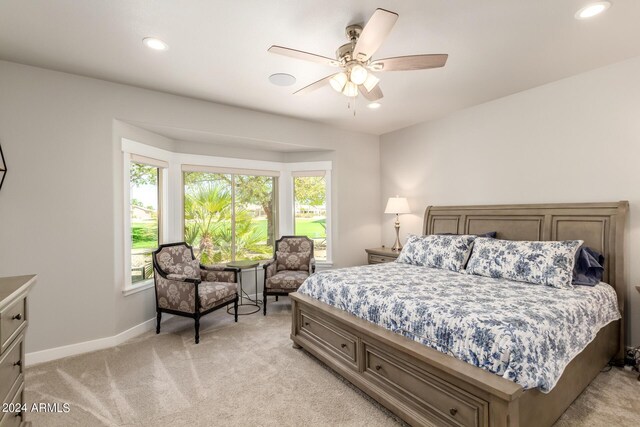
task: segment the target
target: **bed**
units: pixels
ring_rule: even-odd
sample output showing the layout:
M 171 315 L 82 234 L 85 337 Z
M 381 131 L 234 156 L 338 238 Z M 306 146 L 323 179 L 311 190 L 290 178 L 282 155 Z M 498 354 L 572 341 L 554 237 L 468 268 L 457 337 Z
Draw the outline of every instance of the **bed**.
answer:
M 624 312 L 620 320 L 600 319 L 603 327 L 591 337 L 585 337 L 586 348 L 577 354 L 567 354 L 569 365 L 558 367 L 555 375 L 547 376 L 523 371 L 516 375 L 501 371 L 498 365 L 494 373 L 456 358 L 455 349 L 427 341 L 431 335 L 424 331 L 373 323 L 363 314 L 352 308 L 350 312 L 330 305 L 325 293 L 304 291 L 312 296 L 298 292 L 291 295 L 293 305 L 291 338 L 295 347 L 302 347 L 408 423 L 414 425 L 503 426 L 551 426 L 571 403 L 611 359 L 623 358 Z M 622 313 L 624 309 L 623 238 L 628 202 L 609 203 L 443 207 L 428 207 L 425 213 L 424 234 L 449 233 L 474 234 L 497 230 L 500 239 L 521 240 L 564 240 L 579 239 L 605 255 L 603 282 L 609 283 L 581 293 L 582 315 L 588 315 L 597 298 L 615 298 Z M 392 282 L 384 273 L 406 276 L 404 282 L 410 282 L 411 271 L 404 271 L 402 265 L 358 267 L 351 271 L 379 278 L 381 296 L 385 295 L 384 282 Z M 436 269 L 434 280 L 453 281 L 455 277 Z M 344 293 L 342 301 L 353 301 L 346 288 L 334 291 Z M 459 296 L 452 296 L 453 306 L 465 307 Z M 447 305 L 446 295 L 439 295 L 439 304 Z M 498 308 L 485 301 L 488 308 L 494 307 L 496 316 L 510 313 L 498 313 Z M 477 287 L 485 279 L 475 278 Z M 581 331 L 576 327 L 573 331 L 578 337 Z

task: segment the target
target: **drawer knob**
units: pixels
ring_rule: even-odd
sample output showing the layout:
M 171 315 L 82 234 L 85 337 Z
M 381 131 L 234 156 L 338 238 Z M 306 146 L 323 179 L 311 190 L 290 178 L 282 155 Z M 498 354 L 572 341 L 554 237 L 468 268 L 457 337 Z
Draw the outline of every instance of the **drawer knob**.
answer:
M 306 326 L 310 326 L 309 322 L 305 322 L 304 325 Z
M 21 360 L 19 360 L 12 365 L 14 366 L 20 366 L 22 365 Z
M 378 371 L 382 369 L 382 366 L 380 365 L 375 365 L 375 369 Z
M 17 320 L 21 320 L 22 318 L 22 317 L 21 313 L 19 313 L 15 315 L 12 318 L 12 319 Z
M 341 348 L 343 348 L 343 349 L 347 347 L 347 344 L 343 343 L 341 344 Z
M 458 410 L 455 408 L 451 408 L 450 411 L 449 411 L 452 416 L 454 416 L 457 414 Z

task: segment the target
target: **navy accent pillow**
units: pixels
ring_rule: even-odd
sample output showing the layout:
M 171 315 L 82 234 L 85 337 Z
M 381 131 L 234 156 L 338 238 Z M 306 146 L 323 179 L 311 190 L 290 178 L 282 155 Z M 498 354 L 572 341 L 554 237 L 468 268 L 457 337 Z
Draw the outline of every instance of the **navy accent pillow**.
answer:
M 602 254 L 589 247 L 583 246 L 576 252 L 576 259 L 573 274 L 573 285 L 596 286 L 602 279 L 604 268 L 603 266 L 605 258 Z
M 480 234 L 470 234 L 477 237 L 496 238 L 497 234 L 496 230 L 491 232 L 488 232 Z M 460 234 L 454 233 L 437 233 L 435 234 L 442 235 L 458 235 Z

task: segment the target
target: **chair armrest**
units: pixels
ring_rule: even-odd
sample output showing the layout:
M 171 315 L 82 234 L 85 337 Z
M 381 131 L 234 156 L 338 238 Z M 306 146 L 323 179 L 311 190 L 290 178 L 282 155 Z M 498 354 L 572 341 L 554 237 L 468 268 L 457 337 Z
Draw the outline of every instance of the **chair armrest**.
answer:
M 207 266 L 201 264 L 201 276 L 202 280 L 212 282 L 221 282 L 238 283 L 238 275 L 240 272 L 240 268 L 234 268 L 221 265 L 217 265 Z
M 263 268 L 266 269 L 267 269 L 269 265 L 273 264 L 276 260 L 274 259 L 270 259 L 268 260 L 263 264 Z
M 264 275 L 265 279 L 272 277 L 275 274 L 276 270 L 276 261 L 275 259 L 271 259 L 266 262 L 263 266 L 265 273 Z

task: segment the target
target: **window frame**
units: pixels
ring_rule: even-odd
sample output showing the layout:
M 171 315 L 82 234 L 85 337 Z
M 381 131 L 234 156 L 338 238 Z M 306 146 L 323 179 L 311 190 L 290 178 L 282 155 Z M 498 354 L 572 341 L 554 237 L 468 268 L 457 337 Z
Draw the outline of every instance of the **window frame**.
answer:
M 329 205 L 330 191 L 328 191 L 330 184 L 330 174 L 323 170 L 314 170 L 310 171 L 291 171 L 292 203 L 291 207 L 293 216 L 292 225 L 293 234 L 296 234 L 296 218 L 295 214 L 296 206 L 295 183 L 296 178 L 309 177 L 323 177 L 325 181 L 325 231 L 326 253 L 326 258 L 323 260 L 316 260 L 316 264 L 319 265 L 324 266 L 328 264 L 332 264 L 330 245 L 330 212 Z
M 158 245 L 165 242 L 169 233 L 168 210 L 168 201 L 169 197 L 167 184 L 169 179 L 170 158 L 161 150 L 136 143 L 132 145 L 126 143 L 123 138 L 123 171 L 124 231 L 124 278 L 123 295 L 129 295 L 154 287 L 154 277 L 133 284 L 131 280 L 131 256 L 132 246 L 131 209 L 130 170 L 132 162 L 157 167 L 158 173 Z
M 324 173 L 326 186 L 325 190 L 326 210 L 326 260 L 316 262 L 316 266 L 320 268 L 331 268 L 333 265 L 333 227 L 332 216 L 333 212 L 332 205 L 332 161 L 318 161 L 316 162 L 309 162 L 291 163 L 286 165 L 286 193 L 289 199 L 285 204 L 288 208 L 288 215 L 283 219 L 287 222 L 282 229 L 288 231 L 281 234 L 288 234 L 293 235 L 295 228 L 295 210 L 294 177 L 314 173 Z M 285 182 L 285 177 L 281 180 Z

